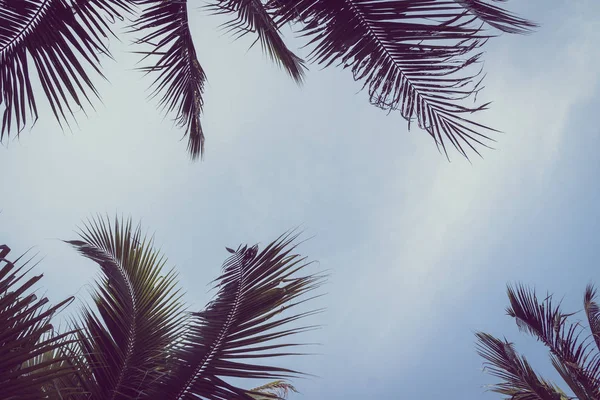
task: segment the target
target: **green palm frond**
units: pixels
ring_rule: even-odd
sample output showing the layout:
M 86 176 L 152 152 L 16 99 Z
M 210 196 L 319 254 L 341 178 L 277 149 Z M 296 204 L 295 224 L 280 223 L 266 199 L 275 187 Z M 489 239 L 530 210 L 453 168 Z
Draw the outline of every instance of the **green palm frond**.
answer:
M 234 14 L 236 17 L 224 25 L 227 29 L 236 33 L 238 38 L 248 33 L 253 32 L 257 34 L 264 52 L 268 54 L 270 58 L 276 62 L 287 71 L 290 76 L 299 84 L 303 81 L 306 68 L 302 59 L 289 50 L 285 44 L 273 17 L 261 0 L 213 0 L 208 8 L 216 14 Z
M 153 248 L 153 240 L 142 236 L 140 227 L 133 228 L 131 220 L 111 222 L 98 217 L 86 223 L 77 240 L 66 241 L 84 256 L 98 264 L 101 274 L 91 295 L 96 309 L 84 306 L 80 315 L 70 323 L 75 329 L 58 335 L 50 323 L 51 315 L 74 298 L 70 298 L 53 307 L 43 308 L 47 301 L 27 292 L 42 276 L 37 276 L 24 281 L 26 262 L 18 268 L 6 259 L 9 248 L 0 245 L 0 394 L 3 399 L 137 400 L 206 398 L 229 400 L 240 399 L 253 400 L 284 399 L 296 389 L 288 382 L 279 380 L 248 390 L 226 383 L 227 378 L 283 379 L 300 374 L 285 368 L 268 366 L 253 360 L 302 354 L 285 349 L 303 345 L 284 341 L 292 335 L 315 327 L 289 325 L 320 310 L 285 315 L 287 310 L 319 296 L 304 296 L 323 284 L 323 276 L 297 274 L 308 265 L 304 258 L 292 253 L 297 235 L 284 234 L 259 253 L 256 246 L 239 246 L 237 250 L 227 249 L 233 255 L 225 262 L 221 276 L 214 281 L 219 290 L 203 312 L 183 313 L 174 270 L 162 271 L 166 260 Z
M 27 362 L 23 364 L 23 368 L 37 368 L 41 371 L 52 373 L 64 371 L 55 375 L 51 382 L 43 386 L 42 391 L 45 398 L 58 400 L 88 398 L 83 391 L 81 383 L 82 371 L 77 364 L 73 362 L 73 357 L 77 355 L 71 351 L 76 346 L 77 338 L 73 333 L 63 339 L 56 348 L 39 355 Z M 55 362 L 58 358 L 61 362 Z
M 84 256 L 94 261 L 101 267 L 102 275 L 93 294 L 93 299 L 98 312 L 87 309 L 83 310 L 80 339 L 80 355 L 84 360 L 82 367 L 88 367 L 87 380 L 83 384 L 89 395 L 88 399 L 128 399 L 139 398 L 147 392 L 149 387 L 162 377 L 166 354 L 181 332 L 184 315 L 181 311 L 180 296 L 176 288 L 176 275 L 172 269 L 163 274 L 162 269 L 166 261 L 160 254 L 153 250 L 151 241 L 141 237 L 140 228 L 134 229 L 129 221 L 122 223 L 115 219 L 114 227 L 107 221 L 99 218 L 89 222 L 80 234 L 81 240 L 67 241 Z
M 303 354 L 280 350 L 300 345 L 295 343 L 283 343 L 278 341 L 313 327 L 286 327 L 291 323 L 317 312 L 311 311 L 279 318 L 281 313 L 310 299 L 297 299 L 321 285 L 323 277 L 318 275 L 294 276 L 307 265 L 304 258 L 290 252 L 296 247 L 291 244 L 297 235 L 285 234 L 258 253 L 258 246 L 244 246 L 235 251 L 227 249 L 234 254 L 224 263 L 222 275 L 217 279 L 219 291 L 204 311 L 193 314 L 183 341 L 175 353 L 173 371 L 160 389 L 161 399 L 190 399 L 196 396 L 214 399 L 252 399 L 247 390 L 236 387 L 226 382 L 225 378 L 282 379 L 299 374 L 295 371 L 284 368 L 251 363 L 251 359 L 257 359 Z
M 3 5 L 0 9 L 0 80 L 0 107 L 3 111 L 0 140 L 9 135 L 13 126 L 20 132 L 28 123 L 29 118 L 36 120 L 38 116 L 36 98 L 31 81 L 34 68 L 47 99 L 58 122 L 69 124 L 69 118 L 74 116 L 74 112 L 92 105 L 89 95 L 97 97 L 98 93 L 86 68 L 101 76 L 99 54 L 109 55 L 104 39 L 112 33 L 107 22 L 129 8 L 126 0 L 3 0 Z
M 155 78 L 152 85 L 153 89 L 152 97 L 160 96 L 159 105 L 168 112 L 175 112 L 177 125 L 185 129 L 185 134 L 188 138 L 188 150 L 193 159 L 203 156 L 205 139 L 200 119 L 204 102 L 202 97 L 206 80 L 206 75 L 197 58 L 189 27 L 187 8 L 187 0 L 174 1 L 156 0 L 135 0 L 143 9 L 142 13 L 131 27 L 133 32 L 142 32 L 146 34 L 136 41 L 136 45 L 150 45 L 151 50 L 138 52 L 144 55 L 143 60 L 149 58 L 155 61 L 140 69 L 148 74 L 153 74 Z
M 277 400 L 281 399 L 282 400 L 286 400 L 290 392 L 298 393 L 298 392 L 293 385 L 287 382 L 281 380 L 277 380 L 268 383 L 264 385 L 251 389 L 248 394 L 256 400 L 269 400 L 273 399 Z
M 450 142 L 463 156 L 468 157 L 468 151 L 479 153 L 475 146 L 489 147 L 488 143 L 493 140 L 488 134 L 498 131 L 469 118 L 471 114 L 486 109 L 489 103 L 473 106 L 464 105 L 467 99 L 476 98 L 482 79 L 481 70 L 475 66 L 482 54 L 479 49 L 492 35 L 484 31 L 482 22 L 508 33 L 526 33 L 536 24 L 517 17 L 498 7 L 489 5 L 479 0 L 271 0 L 269 8 L 273 10 L 278 25 L 302 21 L 301 35 L 309 39 L 308 43 L 313 49 L 309 57 L 311 61 L 326 67 L 336 64 L 351 70 L 355 80 L 363 83 L 363 88 L 367 88 L 371 104 L 388 111 L 398 111 L 410 123 L 415 119 L 420 129 L 426 130 L 447 156 L 446 141 Z
M 31 260 L 25 261 L 18 267 L 21 257 L 13 262 L 6 259 L 10 250 L 5 244 L 0 249 L 0 392 L 3 399 L 37 400 L 47 395 L 53 399 L 58 397 L 51 396 L 53 382 L 73 373 L 67 359 L 59 350 L 70 342 L 72 332 L 56 334 L 50 321 L 53 314 L 70 303 L 71 297 L 53 306 L 47 307 L 48 299 L 44 297 L 39 299 L 31 290 L 43 275 L 26 278 L 31 269 L 25 270 Z

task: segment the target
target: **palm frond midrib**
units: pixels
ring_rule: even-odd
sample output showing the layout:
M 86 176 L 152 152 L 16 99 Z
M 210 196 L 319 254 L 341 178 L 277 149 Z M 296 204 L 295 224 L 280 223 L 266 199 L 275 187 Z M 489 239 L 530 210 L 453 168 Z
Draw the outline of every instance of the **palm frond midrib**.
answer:
M 121 261 L 111 250 L 99 245 L 94 238 L 84 233 L 83 237 L 92 251 L 100 253 L 97 257 L 97 260 L 108 260 L 111 264 L 115 266 L 127 289 L 127 295 L 123 298 L 128 301 L 131 312 L 131 322 L 127 330 L 125 350 L 115 385 L 110 391 L 111 395 L 110 399 L 113 400 L 120 395 L 122 390 L 126 385 L 124 379 L 128 371 L 136 367 L 130 363 L 136 348 L 136 339 L 138 312 L 137 296 L 129 275 Z M 109 279 L 109 285 L 111 284 Z
M 122 386 L 126 371 L 130 368 L 130 363 L 132 355 L 133 355 L 136 343 L 137 311 L 137 302 L 132 283 L 121 262 L 110 252 L 105 249 L 102 249 L 107 257 L 117 266 L 122 278 L 125 282 L 129 293 L 128 297 L 131 301 L 132 317 L 128 333 L 126 350 L 121 369 L 115 386 L 112 392 L 111 400 L 114 400 L 119 393 Z
M 237 285 L 232 308 L 226 320 L 223 325 L 219 334 L 211 344 L 209 350 L 204 357 L 193 370 L 190 377 L 176 396 L 176 400 L 181 400 L 184 395 L 188 392 L 217 351 L 227 334 L 230 327 L 236 316 L 243 290 L 246 278 L 243 258 L 239 261 L 241 265 L 239 272 L 240 276 L 239 280 L 235 279 L 233 283 Z
M 494 139 L 477 130 L 496 131 L 474 121 L 463 118 L 460 114 L 476 112 L 487 108 L 488 103 L 477 107 L 466 107 L 457 102 L 477 93 L 481 78 L 474 82 L 481 72 L 443 81 L 429 82 L 429 78 L 441 77 L 454 74 L 470 67 L 478 61 L 481 52 L 464 60 L 459 58 L 480 47 L 492 36 L 482 33 L 481 27 L 469 27 L 477 19 L 456 5 L 444 8 L 455 13 L 442 13 L 435 4 L 426 4 L 422 7 L 408 2 L 402 3 L 403 14 L 394 14 L 389 10 L 396 5 L 372 4 L 367 1 L 340 0 L 342 6 L 330 1 L 311 8 L 310 1 L 303 2 L 305 17 L 310 19 L 303 29 L 306 36 L 314 36 L 310 43 L 317 44 L 311 55 L 313 61 L 329 66 L 337 60 L 344 68 L 351 67 L 355 81 L 363 81 L 363 90 L 367 85 L 371 103 L 380 108 L 390 111 L 399 111 L 408 122 L 408 127 L 415 118 L 420 128 L 426 130 L 435 141 L 437 146 L 448 156 L 442 135 L 446 136 L 458 151 L 466 157 L 464 145 L 479 154 L 474 144 L 490 147 L 485 141 Z M 431 13 L 438 19 L 446 15 L 445 22 L 438 21 L 438 25 L 421 22 Z M 347 33 L 346 25 L 354 20 L 361 34 Z M 284 10 L 281 22 L 287 17 Z M 338 6 L 341 11 L 333 13 Z M 408 27 L 396 25 L 406 23 Z
M 0 58 L 2 58 L 6 52 L 10 50 L 9 48 L 12 44 L 14 46 L 28 33 L 29 29 L 34 23 L 38 21 L 38 17 L 42 16 L 43 9 L 53 0 L 43 0 L 43 2 L 35 13 L 20 30 L 14 38 L 10 39 L 7 43 L 0 47 Z

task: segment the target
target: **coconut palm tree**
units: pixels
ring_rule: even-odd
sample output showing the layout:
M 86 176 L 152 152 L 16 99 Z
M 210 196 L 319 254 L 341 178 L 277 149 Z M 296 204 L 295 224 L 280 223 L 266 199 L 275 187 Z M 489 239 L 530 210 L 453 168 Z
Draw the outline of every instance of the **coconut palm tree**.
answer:
M 111 225 L 108 220 L 97 218 L 86 223 L 77 240 L 66 241 L 81 254 L 97 263 L 101 273 L 91 294 L 93 305 L 84 305 L 78 315 L 68 320 L 69 329 L 62 333 L 51 325 L 51 315 L 73 301 L 72 297 L 48 308 L 46 297 L 38 300 L 30 289 L 42 276 L 24 280 L 26 262 L 16 268 L 17 262 L 7 262 L 8 246 L 0 247 L 1 260 L 5 265 L 0 271 L 0 383 L 3 399 L 184 399 L 283 399 L 295 388 L 284 380 L 301 374 L 292 370 L 255 361 L 301 353 L 290 350 L 300 344 L 285 342 L 288 337 L 312 328 L 293 324 L 298 320 L 313 314 L 320 310 L 287 315 L 286 310 L 313 298 L 305 295 L 322 285 L 323 275 L 298 275 L 308 264 L 305 259 L 294 253 L 296 234 L 284 234 L 260 251 L 256 245 L 227 250 L 232 254 L 224 263 L 222 273 L 215 281 L 218 291 L 203 311 L 189 311 L 185 308 L 174 269 L 165 270 L 166 259 L 152 247 L 152 240 L 141 235 L 140 227 L 133 228 L 130 220 L 124 222 L 117 220 Z M 248 391 L 228 382 L 232 377 L 276 380 Z
M 465 99 L 474 98 L 481 88 L 482 71 L 477 65 L 482 55 L 481 46 L 496 33 L 487 31 L 524 34 L 531 31 L 536 24 L 518 17 L 496 4 L 499 0 L 208 0 L 206 7 L 211 13 L 225 15 L 230 19 L 224 26 L 238 36 L 254 34 L 266 53 L 299 84 L 304 78 L 307 63 L 286 47 L 280 28 L 290 23 L 311 50 L 307 60 L 323 67 L 336 65 L 350 70 L 355 81 L 361 82 L 372 104 L 387 111 L 398 111 L 408 122 L 409 130 L 412 121 L 429 134 L 446 155 L 448 142 L 466 157 L 480 146 L 489 147 L 494 129 L 479 123 L 467 115 L 486 109 L 489 104 L 467 105 Z M 31 82 L 36 76 L 55 116 L 61 124 L 68 123 L 75 110 L 89 108 L 93 97 L 100 96 L 94 85 L 93 75 L 101 75 L 100 55 L 110 55 L 107 40 L 113 35 L 112 22 L 128 18 L 129 33 L 137 34 L 135 42 L 147 63 L 140 69 L 154 77 L 152 97 L 156 97 L 161 108 L 172 115 L 187 137 L 189 154 L 195 159 L 204 153 L 204 134 L 200 119 L 206 75 L 197 57 L 188 24 L 188 0 L 0 0 L 0 102 L 4 108 L 0 140 L 22 130 L 32 119 L 37 120 L 37 96 Z
M 41 279 L 41 275 L 25 278 L 31 259 L 23 261 L 21 257 L 13 262 L 6 260 L 10 250 L 5 244 L 0 249 L 0 386 L 5 399 L 39 399 L 52 386 L 54 381 L 70 375 L 74 372 L 65 356 L 56 352 L 63 346 L 68 346 L 72 341 L 72 331 L 54 335 L 50 319 L 54 313 L 63 308 L 74 299 L 70 298 L 47 308 L 48 298 L 38 298 L 30 289 Z
M 508 286 L 510 306 L 507 310 L 508 315 L 514 318 L 519 328 L 534 337 L 548 348 L 551 363 L 573 394 L 569 396 L 555 384 L 537 374 L 525 357 L 517 353 L 512 343 L 481 332 L 476 333 L 478 341 L 478 353 L 486 360 L 485 367 L 493 375 L 501 379 L 501 383 L 492 386 L 491 390 L 511 399 L 538 399 L 542 400 L 595 399 L 600 398 L 600 309 L 596 300 L 596 290 L 593 285 L 588 285 L 585 291 L 583 304 L 589 329 L 592 335 L 585 334 L 586 328 L 579 322 L 568 321 L 576 313 L 563 313 L 560 303 L 553 303 L 551 294 L 539 301 L 534 290 L 520 285 L 515 288 Z

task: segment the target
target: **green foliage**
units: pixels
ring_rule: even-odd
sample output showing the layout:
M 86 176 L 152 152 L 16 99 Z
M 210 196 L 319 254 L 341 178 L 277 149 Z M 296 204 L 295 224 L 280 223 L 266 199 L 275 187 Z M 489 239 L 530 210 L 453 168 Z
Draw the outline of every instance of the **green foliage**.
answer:
M 185 308 L 174 269 L 164 270 L 166 259 L 153 249 L 152 240 L 142 236 L 140 227 L 133 228 L 131 221 L 110 221 L 98 218 L 87 222 L 78 239 L 67 241 L 80 253 L 99 265 L 101 273 L 92 292 L 93 307 L 84 306 L 70 324 L 72 329 L 57 335 L 50 324 L 52 313 L 70 302 L 70 298 L 47 310 L 42 308 L 47 301 L 25 293 L 42 277 L 38 276 L 18 284 L 25 274 L 14 263 L 4 260 L 9 248 L 0 246 L 0 256 L 6 266 L 0 270 L 0 381 L 3 395 L 10 399 L 37 399 L 41 398 L 82 399 L 247 399 L 286 398 L 289 391 L 296 391 L 292 385 L 281 380 L 300 375 L 297 371 L 251 361 L 301 354 L 285 350 L 302 345 L 284 341 L 291 336 L 312 328 L 293 323 L 318 311 L 310 311 L 288 315 L 287 310 L 313 298 L 305 296 L 323 283 L 324 275 L 302 275 L 301 271 L 310 263 L 293 252 L 297 235 L 284 234 L 260 251 L 257 246 L 240 246 L 237 250 L 227 249 L 231 254 L 224 264 L 222 273 L 215 281 L 218 291 L 205 310 L 188 312 Z M 239 388 L 225 381 L 232 378 L 276 379 L 270 383 L 251 390 Z

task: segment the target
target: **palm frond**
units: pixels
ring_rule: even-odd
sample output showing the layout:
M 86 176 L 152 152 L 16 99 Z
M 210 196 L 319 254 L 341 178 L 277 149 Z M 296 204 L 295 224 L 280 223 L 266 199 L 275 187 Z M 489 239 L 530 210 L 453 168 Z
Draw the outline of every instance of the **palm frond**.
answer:
M 121 222 L 116 218 L 113 227 L 108 220 L 99 218 L 88 222 L 80 234 L 81 240 L 67 241 L 84 256 L 94 261 L 100 266 L 102 275 L 97 288 L 92 294 L 98 313 L 88 308 L 83 310 L 80 339 L 80 355 L 85 361 L 79 364 L 89 369 L 89 379 L 81 383 L 90 396 L 85 398 L 101 400 L 112 399 L 132 399 L 145 395 L 162 376 L 161 368 L 165 366 L 165 354 L 176 340 L 181 328 L 184 316 L 181 312 L 180 297 L 176 288 L 176 275 L 172 269 L 162 276 L 162 269 L 166 261 L 159 253 L 153 250 L 151 240 L 142 238 L 140 228 L 133 229 L 131 221 Z
M 28 368 L 37 367 L 42 370 L 52 373 L 62 369 L 65 373 L 56 374 L 55 378 L 41 389 L 45 399 L 54 399 L 58 400 L 71 399 L 84 399 L 88 398 L 87 394 L 84 392 L 83 387 L 80 383 L 83 371 L 79 367 L 73 360 L 74 354 L 70 351 L 76 345 L 77 340 L 75 335 L 70 335 L 63 338 L 60 344 L 56 348 L 46 352 L 23 364 L 23 368 Z M 61 359 L 60 363 L 50 362 L 57 359 Z
M 573 374 L 570 368 L 569 368 L 557 357 L 553 354 L 551 354 L 550 357 L 552 365 L 572 391 L 575 395 L 577 399 L 584 400 L 582 399 L 587 399 L 591 400 L 586 390 Z
M 217 280 L 219 289 L 214 300 L 209 303 L 204 311 L 194 313 L 183 342 L 174 354 L 175 365 L 174 371 L 161 389 L 161 399 L 190 399 L 196 396 L 213 399 L 252 399 L 248 391 L 229 384 L 222 378 L 284 379 L 291 376 L 296 376 L 298 372 L 284 368 L 252 363 L 246 359 L 259 359 L 300 354 L 279 350 L 300 345 L 293 343 L 283 343 L 279 340 L 312 327 L 296 327 L 280 328 L 316 312 L 316 310 L 276 319 L 281 313 L 310 299 L 295 299 L 321 286 L 323 276 L 313 275 L 295 277 L 295 274 L 308 265 L 303 257 L 290 253 L 295 247 L 290 245 L 297 235 L 286 234 L 270 244 L 259 254 L 257 246 L 239 248 L 224 264 L 222 274 Z
M 453 0 L 471 14 L 475 16 L 480 20 L 500 31 L 513 34 L 528 34 L 539 25 L 516 16 L 499 7 L 490 4 L 486 4 L 483 0 Z
M 584 298 L 584 307 L 585 311 L 593 338 L 599 351 L 600 349 L 600 308 L 595 300 L 596 296 L 596 288 L 591 284 L 586 287 Z
M 0 248 L 0 389 L 4 399 L 36 400 L 42 398 L 47 394 L 54 381 L 73 372 L 66 359 L 58 350 L 68 342 L 72 332 L 55 334 L 50 320 L 53 314 L 71 302 L 71 297 L 54 306 L 46 307 L 48 299 L 44 297 L 39 299 L 30 289 L 41 279 L 42 275 L 26 278 L 28 272 L 25 268 L 31 260 L 25 261 L 20 267 L 16 266 L 21 258 L 13 262 L 6 259 L 10 249 L 3 244 Z
M 308 45 L 313 47 L 309 60 L 327 67 L 335 64 L 351 70 L 355 80 L 363 82 L 363 88 L 367 88 L 371 104 L 388 111 L 398 111 L 410 123 L 415 120 L 420 128 L 427 131 L 447 156 L 446 141 L 450 142 L 463 156 L 468 157 L 468 151 L 479 152 L 475 146 L 489 147 L 491 133 L 498 131 L 473 120 L 468 115 L 486 109 L 490 103 L 474 106 L 463 105 L 468 98 L 476 99 L 482 79 L 481 72 L 476 66 L 482 54 L 479 49 L 492 35 L 483 30 L 481 20 L 505 32 L 521 33 L 536 25 L 500 9 L 477 0 L 273 0 L 269 4 L 279 26 L 291 22 L 302 21 L 301 36 L 309 38 Z
M 0 140 L 11 135 L 11 129 L 16 128 L 17 134 L 25 128 L 30 118 L 37 120 L 38 116 L 37 105 L 31 81 L 32 77 L 30 58 L 54 115 L 62 126 L 80 109 L 84 111 L 89 106 L 93 106 L 89 96 L 100 97 L 86 69 L 90 68 L 101 77 L 99 54 L 110 55 L 103 41 L 111 32 L 107 22 L 129 8 L 126 0 L 5 0 L 5 5 L 0 10 L 0 107 L 3 111 Z
M 268 400 L 272 399 L 279 400 L 286 400 L 290 392 L 298 393 L 298 392 L 293 385 L 287 382 L 280 380 L 276 380 L 252 389 L 247 393 L 256 400 Z
M 547 296 L 543 302 L 539 301 L 534 290 L 518 284 L 515 288 L 507 286 L 507 294 L 509 299 L 510 305 L 506 310 L 508 315 L 514 318 L 520 330 L 525 331 L 543 342 L 549 347 L 555 347 L 559 346 L 561 329 L 566 324 L 566 319 L 570 314 L 562 314 L 560 307 L 560 303 L 554 306 L 552 296 Z
M 553 357 L 553 364 L 557 370 L 563 377 L 568 376 L 565 380 L 580 399 L 597 399 L 600 395 L 600 357 L 598 353 L 594 353 L 588 340 L 579 340 L 583 328 L 578 324 L 569 324 L 567 318 L 573 314 L 562 313 L 560 309 L 560 303 L 556 306 L 552 304 L 552 296 L 547 296 L 543 302 L 538 301 L 535 291 L 520 285 L 516 288 L 508 287 L 508 295 L 511 306 L 507 309 L 508 315 L 514 317 L 520 329 L 529 333 L 547 346 Z
M 503 341 L 485 333 L 479 332 L 476 335 L 478 340 L 477 347 L 478 354 L 486 360 L 485 369 L 492 375 L 500 378 L 502 382 L 492 386 L 491 391 L 502 394 L 513 400 L 566 400 L 566 396 L 558 390 L 555 385 L 537 375 L 525 357 L 521 356 L 514 350 L 513 345 L 505 340 Z
M 297 83 L 301 83 L 304 78 L 305 66 L 303 60 L 296 55 L 286 46 L 280 33 L 277 25 L 274 21 L 272 16 L 261 0 L 212 0 L 214 1 L 207 7 L 216 14 L 233 14 L 237 17 L 223 25 L 229 30 L 234 32 L 240 37 L 251 32 L 255 32 L 260 40 L 263 51 L 267 53 L 270 58 L 284 68 L 288 73 Z
M 187 0 L 172 1 L 156 0 L 135 0 L 143 9 L 142 13 L 132 26 L 132 31 L 147 33 L 135 42 L 139 45 L 149 45 L 153 49 L 139 52 L 144 55 L 143 60 L 149 57 L 155 60 L 150 65 L 140 68 L 148 74 L 153 73 L 156 77 L 152 84 L 153 90 L 151 97 L 160 96 L 159 105 L 167 112 L 174 111 L 176 115 L 175 119 L 178 126 L 185 128 L 185 134 L 188 138 L 188 151 L 193 160 L 203 155 L 205 139 L 200 119 L 204 102 L 202 97 L 206 80 L 206 74 L 198 62 L 188 23 Z

